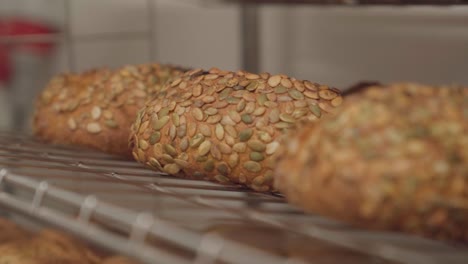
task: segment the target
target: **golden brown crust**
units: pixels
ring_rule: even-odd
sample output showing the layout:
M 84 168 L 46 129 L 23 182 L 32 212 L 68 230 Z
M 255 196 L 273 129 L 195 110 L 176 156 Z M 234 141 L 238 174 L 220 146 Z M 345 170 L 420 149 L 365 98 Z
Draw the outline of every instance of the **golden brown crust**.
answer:
M 59 231 L 48 229 L 44 229 L 37 234 L 26 231 L 9 220 L 0 217 L 0 264 L 26 264 L 75 263 L 92 264 L 96 263 L 117 264 L 129 264 L 137 262 L 126 257 L 117 255 L 102 257 L 103 254 L 97 253 L 98 251 L 76 239 L 75 239 L 64 233 Z
M 136 116 L 137 111 L 143 106 L 145 102 L 161 89 L 162 85 L 169 79 L 184 72 L 179 68 L 167 65 L 149 64 L 148 65 L 128 66 L 113 71 L 105 69 L 98 69 L 78 74 L 62 74 L 52 79 L 37 100 L 33 127 L 35 135 L 43 140 L 55 144 L 76 145 L 92 148 L 113 154 L 131 157 L 131 152 L 128 148 L 128 138 L 130 127 Z
M 432 87 L 408 83 L 379 87 L 372 87 L 346 101 L 337 115 L 328 117 L 312 124 L 305 124 L 291 136 L 275 172 L 275 186 L 284 193 L 289 201 L 307 210 L 366 227 L 390 230 L 399 230 L 440 239 L 468 241 L 468 134 L 468 88 L 456 87 Z
M 33 264 L 52 263 L 73 263 L 94 264 L 100 263 L 101 259 L 96 255 L 87 247 L 80 242 L 55 231 L 45 230 L 30 239 L 24 239 L 14 240 L 0 245 L 0 263 L 29 263 Z
M 333 111 L 334 107 L 340 105 L 342 100 L 338 90 L 307 81 L 301 81 L 282 75 L 271 76 L 267 73 L 255 74 L 242 71 L 230 72 L 211 69 L 208 73 L 201 70 L 191 70 L 164 87 L 163 91 L 140 112 L 132 129 L 131 143 L 133 147 L 133 154 L 136 160 L 156 170 L 183 177 L 198 179 L 206 179 L 219 182 L 231 182 L 244 184 L 258 191 L 272 191 L 273 157 L 276 153 L 283 132 L 292 127 L 298 119 L 316 120 L 324 114 Z

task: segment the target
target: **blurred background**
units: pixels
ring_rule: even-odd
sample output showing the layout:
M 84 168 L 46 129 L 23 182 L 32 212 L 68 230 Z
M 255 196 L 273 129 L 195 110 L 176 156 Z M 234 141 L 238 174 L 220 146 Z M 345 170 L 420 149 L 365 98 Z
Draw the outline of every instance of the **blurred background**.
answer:
M 0 0 L 0 130 L 28 131 L 34 98 L 51 76 L 60 72 L 81 71 L 95 67 L 116 67 L 121 65 L 151 62 L 169 63 L 192 67 L 216 67 L 229 70 L 244 69 L 286 74 L 302 79 L 307 79 L 328 84 L 344 89 L 357 82 L 365 80 L 374 80 L 383 82 L 414 81 L 432 84 L 468 84 L 468 6 L 453 6 L 433 7 L 429 6 L 407 7 L 376 6 L 358 7 L 265 4 L 254 6 L 243 6 L 238 4 L 212 0 L 44 0 Z

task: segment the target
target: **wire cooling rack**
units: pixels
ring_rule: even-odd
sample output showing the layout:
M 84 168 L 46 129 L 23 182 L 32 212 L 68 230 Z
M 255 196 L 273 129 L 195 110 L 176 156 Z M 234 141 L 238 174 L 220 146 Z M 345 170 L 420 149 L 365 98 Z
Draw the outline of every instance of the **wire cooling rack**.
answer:
M 12 215 L 20 215 L 36 222 L 41 222 L 69 232 L 98 246 L 130 256 L 144 263 L 349 263 L 409 263 L 413 264 L 450 263 L 465 263 L 468 258 L 466 248 L 395 233 L 383 233 L 360 230 L 314 215 L 306 215 L 288 205 L 280 195 L 255 193 L 236 185 L 220 185 L 206 182 L 172 178 L 146 169 L 135 162 L 121 160 L 107 155 L 86 150 L 51 146 L 38 142 L 29 136 L 0 132 L 0 210 Z

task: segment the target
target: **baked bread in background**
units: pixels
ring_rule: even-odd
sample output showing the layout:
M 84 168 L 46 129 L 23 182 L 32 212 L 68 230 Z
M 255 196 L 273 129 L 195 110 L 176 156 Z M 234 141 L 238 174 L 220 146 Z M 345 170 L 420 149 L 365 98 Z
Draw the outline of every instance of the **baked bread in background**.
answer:
M 138 263 L 123 256 L 110 256 L 99 254 L 91 247 L 78 240 L 73 238 L 62 232 L 50 229 L 43 229 L 36 234 L 25 230 L 7 219 L 0 218 L 0 264 L 49 264 L 53 263 L 88 264 L 100 263 L 113 264 L 125 264 Z
M 73 145 L 92 148 L 108 153 L 123 156 L 131 157 L 131 152 L 128 147 L 128 138 L 131 125 L 134 121 L 138 110 L 144 105 L 145 101 L 149 99 L 160 90 L 167 80 L 182 73 L 182 69 L 174 66 L 157 64 L 147 64 L 134 66 L 126 66 L 116 70 L 98 69 L 87 71 L 80 74 L 62 74 L 53 78 L 42 92 L 37 100 L 33 126 L 35 136 L 47 142 L 64 145 Z
M 275 165 L 272 157 L 277 153 L 283 132 L 291 128 L 300 120 L 316 120 L 329 113 L 343 102 L 339 90 L 315 83 L 298 80 L 284 75 L 256 74 L 243 71 L 233 72 L 212 69 L 206 72 L 199 69 L 187 72 L 166 85 L 161 92 L 140 111 L 133 126 L 130 141 L 135 159 L 153 169 L 182 177 L 244 184 L 257 191 L 273 191 L 273 169 Z
M 307 211 L 320 214 L 364 227 L 408 232 L 433 238 L 468 242 L 468 87 L 433 87 L 410 83 L 398 83 L 393 85 L 368 87 L 361 93 L 348 97 L 338 113 L 313 123 L 301 124 L 300 128 L 290 134 L 275 172 L 275 186 L 286 196 L 289 201 Z

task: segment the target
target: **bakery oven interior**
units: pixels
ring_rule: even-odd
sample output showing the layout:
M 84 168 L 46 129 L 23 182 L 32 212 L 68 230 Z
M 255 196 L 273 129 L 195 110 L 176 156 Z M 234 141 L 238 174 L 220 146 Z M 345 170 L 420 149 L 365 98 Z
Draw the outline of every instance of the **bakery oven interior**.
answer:
M 214 183 L 174 178 L 145 169 L 136 163 L 83 149 L 51 146 L 38 142 L 26 132 L 17 133 L 21 123 L 12 125 L 14 132 L 0 132 L 0 211 L 2 217 L 8 218 L 27 229 L 36 230 L 49 227 L 63 231 L 84 241 L 101 250 L 131 257 L 143 263 L 376 263 L 466 263 L 468 255 L 465 247 L 396 233 L 371 231 L 355 228 L 315 215 L 306 215 L 285 202 L 281 195 L 256 193 L 237 185 L 219 185 Z M 297 1 L 255 1 L 257 5 L 246 5 L 239 3 L 249 1 L 197 1 L 204 8 L 213 5 L 239 5 L 242 17 L 239 29 L 243 37 L 240 46 L 241 67 L 255 71 L 259 69 L 259 50 L 258 6 L 271 2 L 284 6 Z M 38 41 L 47 43 L 64 42 L 72 46 L 80 38 L 73 38 L 67 32 L 70 23 L 65 23 L 63 36 L 53 33 L 30 36 L 0 36 L 2 43 L 12 45 Z M 369 4 L 373 1 L 298 1 L 305 5 L 330 3 L 351 5 L 355 8 L 363 8 L 360 4 Z M 68 69 L 72 70 L 77 67 L 75 55 L 65 51 Z M 463 4 L 465 1 L 425 1 L 430 4 Z M 71 12 L 69 1 L 63 1 L 65 22 Z M 150 46 L 158 43 L 153 31 L 148 33 Z M 407 4 L 409 1 L 384 1 L 392 5 Z M 149 55 L 154 60 L 158 57 L 150 50 Z M 146 1 L 150 10 L 155 1 Z M 97 38 L 116 37 L 93 35 Z M 125 33 L 118 37 L 126 38 Z

